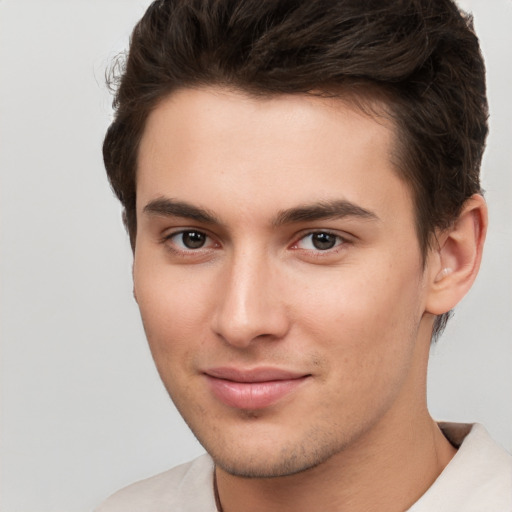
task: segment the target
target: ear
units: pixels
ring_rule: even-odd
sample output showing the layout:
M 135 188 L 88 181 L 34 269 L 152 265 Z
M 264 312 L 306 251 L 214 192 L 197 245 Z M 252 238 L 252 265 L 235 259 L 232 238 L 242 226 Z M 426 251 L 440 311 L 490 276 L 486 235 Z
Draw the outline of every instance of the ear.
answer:
M 426 274 L 428 291 L 425 311 L 438 316 L 454 308 L 469 290 L 473 283 L 479 270 L 488 222 L 487 213 L 487 205 L 481 195 L 475 194 L 467 200 L 458 218 L 451 227 L 439 234 L 437 247 L 431 250 L 428 257 Z

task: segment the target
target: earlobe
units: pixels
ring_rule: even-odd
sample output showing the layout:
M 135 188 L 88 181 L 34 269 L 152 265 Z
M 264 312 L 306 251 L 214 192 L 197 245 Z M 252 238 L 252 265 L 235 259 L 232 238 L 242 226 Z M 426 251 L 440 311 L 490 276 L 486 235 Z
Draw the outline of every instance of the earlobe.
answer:
M 451 227 L 439 234 L 438 241 L 438 246 L 429 256 L 427 275 L 429 291 L 426 306 L 426 312 L 436 315 L 440 315 L 453 309 L 469 290 L 479 271 L 487 227 L 487 207 L 482 195 L 476 194 L 467 200 L 458 218 Z

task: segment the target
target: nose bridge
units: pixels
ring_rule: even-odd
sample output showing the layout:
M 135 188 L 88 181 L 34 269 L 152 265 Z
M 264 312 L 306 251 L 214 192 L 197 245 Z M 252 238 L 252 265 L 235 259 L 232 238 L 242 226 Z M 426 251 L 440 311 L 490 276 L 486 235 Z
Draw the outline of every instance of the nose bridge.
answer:
M 238 250 L 234 250 L 231 257 L 227 263 L 220 288 L 214 325 L 214 329 L 227 343 L 244 348 L 254 339 L 263 337 L 276 339 L 282 337 L 287 329 L 287 320 L 285 310 L 282 303 L 282 297 L 277 289 L 275 264 L 265 249 L 257 247 L 247 247 Z

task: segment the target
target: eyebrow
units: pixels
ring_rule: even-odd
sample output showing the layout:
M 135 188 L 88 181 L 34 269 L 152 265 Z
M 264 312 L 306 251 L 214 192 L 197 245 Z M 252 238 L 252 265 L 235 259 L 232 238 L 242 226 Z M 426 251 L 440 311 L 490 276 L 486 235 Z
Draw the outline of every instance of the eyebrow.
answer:
M 148 214 L 169 217 L 182 217 L 208 224 L 221 224 L 214 214 L 206 209 L 195 206 L 189 203 L 169 198 L 159 198 L 149 202 L 144 208 L 143 212 Z
M 334 200 L 296 207 L 279 212 L 273 223 L 274 227 L 286 224 L 332 219 L 339 219 L 347 217 L 353 217 L 366 220 L 379 220 L 379 217 L 373 212 L 346 200 Z
M 346 200 L 334 200 L 300 206 L 279 211 L 272 223 L 275 228 L 287 224 L 332 219 L 339 219 L 347 217 L 353 217 L 368 220 L 379 220 L 379 217 L 373 212 Z M 152 215 L 171 217 L 180 217 L 194 220 L 201 223 L 221 225 L 222 224 L 215 214 L 208 210 L 183 201 L 179 201 L 171 198 L 158 198 L 151 201 L 144 207 L 143 212 Z

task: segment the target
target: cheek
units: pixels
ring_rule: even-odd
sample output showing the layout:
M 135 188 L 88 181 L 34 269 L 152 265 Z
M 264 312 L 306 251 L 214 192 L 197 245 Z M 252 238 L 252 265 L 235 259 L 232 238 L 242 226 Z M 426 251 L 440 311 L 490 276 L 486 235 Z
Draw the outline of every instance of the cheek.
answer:
M 422 298 L 418 267 L 401 268 L 397 265 L 388 264 L 372 270 L 369 265 L 360 273 L 356 268 L 340 269 L 336 279 L 327 279 L 317 287 L 306 288 L 306 300 L 302 301 L 304 308 L 296 314 L 301 317 L 302 326 L 319 345 L 323 345 L 324 350 L 332 356 L 332 360 L 345 369 L 346 380 L 352 381 L 362 379 L 391 378 L 388 372 L 401 372 L 409 360 L 413 351 L 417 328 L 421 319 Z
M 146 335 L 157 366 L 162 364 L 161 360 L 165 359 L 165 364 L 173 363 L 179 354 L 181 360 L 198 348 L 205 338 L 205 320 L 209 315 L 211 299 L 206 293 L 208 286 L 199 286 L 198 282 L 187 279 L 170 267 L 162 271 L 150 270 L 156 267 L 149 265 L 134 265 L 134 287 Z
M 367 268 L 359 272 L 352 268 L 342 269 L 320 280 L 316 279 L 314 285 L 303 283 L 301 304 L 302 309 L 298 315 L 313 327 L 315 324 L 317 328 L 332 326 L 334 332 L 342 332 L 351 331 L 362 335 L 384 329 L 381 335 L 399 328 L 403 318 L 420 317 L 421 287 L 417 272 L 402 273 L 390 266 L 385 271 L 373 272 Z

